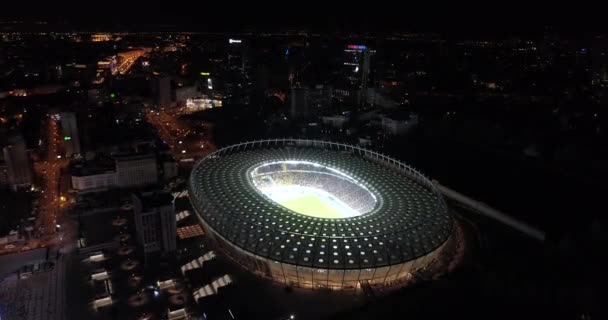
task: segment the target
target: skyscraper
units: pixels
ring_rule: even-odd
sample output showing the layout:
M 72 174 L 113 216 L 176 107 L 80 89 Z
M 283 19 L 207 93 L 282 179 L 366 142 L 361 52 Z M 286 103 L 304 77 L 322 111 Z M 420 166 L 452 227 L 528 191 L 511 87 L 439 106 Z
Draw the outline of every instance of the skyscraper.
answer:
M 33 182 L 33 175 L 31 162 L 28 155 L 25 142 L 22 136 L 14 136 L 9 139 L 9 144 L 3 148 L 3 153 L 7 168 L 7 173 L 9 186 L 14 190 L 29 187 Z
M 224 94 L 226 103 L 233 104 L 248 104 L 249 102 L 248 96 L 249 84 L 247 69 L 247 49 L 246 45 L 242 40 L 234 39 L 229 39 L 227 48 L 226 65 L 224 87 Z
M 171 107 L 173 102 L 173 94 L 171 84 L 171 78 L 168 76 L 160 76 L 152 79 L 152 92 L 153 100 L 155 105 L 160 108 L 164 108 Z
M 297 88 L 295 87 L 291 89 L 290 100 L 290 116 L 293 118 L 306 117 L 308 114 L 309 103 L 308 100 L 308 88 Z
M 344 63 L 344 73 L 349 86 L 349 91 L 351 91 L 356 98 L 356 103 L 359 108 L 365 103 L 365 96 L 368 86 L 370 71 L 370 65 L 371 55 L 374 53 L 369 48 L 363 45 L 354 45 L 350 44 L 344 51 L 345 55 Z
M 78 129 L 77 121 L 75 113 L 71 112 L 64 112 L 60 114 L 61 120 L 61 124 L 63 137 L 62 137 L 65 150 L 65 154 L 67 157 L 71 157 L 75 155 L 80 155 L 81 153 L 80 141 Z
M 171 194 L 163 192 L 149 192 L 141 193 L 140 192 L 132 194 L 132 198 L 134 209 L 134 217 L 138 241 L 143 248 L 145 254 L 158 252 L 163 253 L 173 252 L 176 248 L 176 221 L 174 205 L 174 199 Z

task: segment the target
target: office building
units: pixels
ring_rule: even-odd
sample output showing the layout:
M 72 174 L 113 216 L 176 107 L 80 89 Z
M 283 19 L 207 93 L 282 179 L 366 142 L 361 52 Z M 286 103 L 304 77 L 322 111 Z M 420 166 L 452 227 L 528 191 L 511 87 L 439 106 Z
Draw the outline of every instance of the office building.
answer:
M 331 86 L 317 85 L 312 88 L 302 87 L 295 87 L 291 89 L 290 100 L 290 116 L 293 118 L 306 118 L 316 116 L 320 116 L 331 108 L 333 92 Z
M 364 106 L 368 85 L 370 80 L 370 69 L 371 57 L 374 52 L 364 45 L 356 45 L 350 44 L 344 51 L 344 74 L 347 84 L 347 90 L 353 92 L 349 95 L 357 97 L 355 102 L 358 107 Z
M 176 161 L 170 155 L 166 154 L 160 157 L 159 162 L 161 163 L 162 171 L 162 179 L 166 181 L 171 179 L 177 177 L 178 173 L 178 165 Z
M 72 188 L 77 191 L 83 192 L 87 192 L 104 191 L 112 188 L 116 186 L 116 173 L 112 171 L 110 172 L 102 172 L 83 174 L 75 174 L 71 176 Z
M 95 161 L 89 161 L 91 162 L 73 164 L 70 169 L 72 189 L 80 193 L 103 191 L 117 187 L 115 166 L 111 163 L 103 165 Z
M 176 102 L 179 106 L 182 106 L 186 104 L 187 100 L 195 98 L 200 96 L 201 95 L 197 87 L 193 85 L 194 86 L 186 86 L 178 88 L 175 90 Z
M 390 98 L 389 96 L 380 90 L 375 88 L 367 88 L 366 101 L 368 105 L 373 106 L 377 106 L 383 108 L 394 108 L 398 106 L 395 100 Z
M 246 61 L 246 57 L 245 53 L 246 49 L 245 45 L 242 40 L 233 39 L 229 39 L 228 43 L 227 56 L 227 66 L 229 69 L 234 71 L 244 77 L 245 71 Z
M 330 110 L 332 106 L 333 92 L 333 87 L 331 86 L 319 84 L 309 89 L 309 100 L 308 98 L 309 106 L 309 111 L 314 115 L 318 116 Z
M 114 157 L 116 161 L 116 180 L 118 188 L 125 188 L 136 187 L 154 184 L 158 183 L 158 175 L 157 160 L 155 154 L 132 155 L 129 154 L 125 155 L 118 155 Z
M 88 101 L 91 103 L 99 105 L 109 102 L 109 98 L 110 96 L 106 88 L 104 87 L 99 86 L 88 89 L 87 93 Z
M 181 110 L 182 112 L 187 113 L 191 113 L 208 109 L 220 107 L 222 106 L 222 102 L 221 97 L 217 97 L 202 95 L 203 96 L 187 99 L 185 105 Z
M 111 41 L 112 39 L 112 35 L 107 33 L 103 33 L 105 34 L 91 34 L 91 41 L 94 42 L 100 42 Z
M 306 117 L 308 114 L 309 103 L 308 100 L 308 88 L 292 88 L 290 96 L 290 117 L 295 118 Z
M 322 123 L 326 125 L 328 125 L 336 129 L 343 129 L 348 121 L 350 120 L 348 116 L 343 114 L 337 114 L 335 115 L 327 116 L 323 116 L 322 119 Z
M 171 83 L 171 78 L 168 76 L 160 76 L 152 79 L 152 90 L 153 102 L 156 107 L 161 108 L 167 108 L 172 106 L 173 102 L 173 95 Z
M 6 164 L 6 168 L 9 187 L 14 190 L 17 190 L 30 187 L 33 182 L 33 175 L 32 164 L 29 157 L 25 142 L 22 136 L 15 136 L 10 138 L 9 139 L 9 144 L 3 148 L 4 160 Z
M 62 138 L 66 157 L 72 157 L 76 155 L 81 155 L 81 150 L 80 141 L 77 122 L 76 114 L 72 112 L 64 112 L 60 114 L 61 120 L 62 134 Z
M 4 163 L 0 163 L 0 191 L 9 187 L 8 172 L 8 168 L 6 164 Z
M 213 90 L 209 88 L 210 84 L 212 89 L 213 87 L 213 80 L 211 77 L 211 72 L 201 71 L 198 78 L 196 82 L 196 87 L 199 92 L 203 94 L 206 94 Z
M 79 193 L 103 191 L 116 188 L 134 188 L 157 184 L 158 180 L 158 175 L 157 160 L 155 154 L 122 154 L 120 155 L 115 155 L 110 163 L 104 163 L 94 160 L 73 164 L 70 169 L 72 189 Z
M 148 192 L 144 193 L 133 193 L 132 199 L 134 210 L 134 218 L 138 241 L 143 248 L 145 254 L 153 253 L 157 252 L 164 253 L 175 251 L 176 247 L 176 221 L 174 205 L 174 199 L 171 194 L 162 192 Z
M 391 115 L 380 115 L 380 121 L 381 127 L 383 132 L 390 135 L 401 135 L 406 133 L 413 128 L 418 124 L 418 116 L 415 114 L 409 114 L 405 116 Z
M 242 40 L 236 39 L 229 39 L 226 51 L 227 51 L 225 77 L 224 82 L 224 94 L 225 102 L 231 104 L 248 104 L 249 102 L 248 92 L 249 88 L 249 83 L 247 65 L 247 46 Z M 207 85 L 213 87 L 213 83 L 209 77 Z

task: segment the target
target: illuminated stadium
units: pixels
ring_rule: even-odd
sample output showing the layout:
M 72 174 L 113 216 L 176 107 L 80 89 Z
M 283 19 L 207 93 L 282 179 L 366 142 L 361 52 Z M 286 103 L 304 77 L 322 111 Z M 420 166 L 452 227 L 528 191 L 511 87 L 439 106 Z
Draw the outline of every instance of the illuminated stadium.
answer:
M 278 139 L 242 143 L 218 150 L 197 163 L 192 172 L 189 184 L 190 199 L 206 232 L 226 255 L 244 268 L 258 275 L 289 286 L 341 290 L 355 289 L 364 286 L 389 286 L 406 284 L 418 274 L 428 272 L 450 253 L 452 246 L 453 223 L 443 198 L 430 181 L 412 168 L 396 160 L 356 146 L 320 141 L 289 139 Z

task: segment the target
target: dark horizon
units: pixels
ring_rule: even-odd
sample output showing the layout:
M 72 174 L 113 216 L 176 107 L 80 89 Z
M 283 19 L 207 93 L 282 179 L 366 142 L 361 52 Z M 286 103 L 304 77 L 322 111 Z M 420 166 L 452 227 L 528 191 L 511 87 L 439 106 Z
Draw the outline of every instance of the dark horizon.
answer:
M 232 32 L 255 30 L 269 31 L 273 30 L 302 29 L 326 33 L 342 32 L 371 33 L 414 32 L 464 36 L 535 36 L 543 33 L 548 26 L 561 33 L 577 35 L 608 32 L 608 25 L 598 11 L 556 7 L 546 8 L 538 4 L 522 6 L 516 4 L 488 6 L 460 4 L 456 7 L 434 6 L 427 4 L 407 4 L 399 6 L 386 2 L 369 3 L 363 6 L 351 3 L 325 3 L 318 1 L 302 3 L 267 2 L 262 5 L 210 3 L 196 5 L 185 2 L 172 2 L 171 6 L 134 3 L 122 4 L 112 1 L 93 7 L 85 7 L 74 1 L 64 1 L 60 3 L 44 4 L 9 3 L 0 14 L 0 22 L 15 21 L 45 21 L 61 31 L 71 30 L 84 31 L 169 31 Z

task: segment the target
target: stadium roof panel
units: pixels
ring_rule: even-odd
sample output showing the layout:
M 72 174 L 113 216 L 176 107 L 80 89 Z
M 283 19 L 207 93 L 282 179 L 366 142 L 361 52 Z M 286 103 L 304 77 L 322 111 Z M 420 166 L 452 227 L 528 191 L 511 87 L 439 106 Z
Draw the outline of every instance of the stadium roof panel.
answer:
M 267 140 L 238 145 L 222 149 L 199 162 L 193 171 L 190 182 L 190 196 L 196 211 L 206 224 L 230 243 L 252 254 L 289 264 L 329 269 L 349 269 L 384 266 L 405 262 L 427 254 L 441 245 L 450 236 L 452 223 L 443 199 L 428 180 L 412 169 L 397 161 L 358 147 L 318 141 L 300 140 Z M 358 199 L 370 200 L 355 190 L 348 199 L 353 205 L 367 212 L 362 215 L 344 218 L 323 218 L 304 215 L 291 210 L 271 200 L 258 190 L 251 177 L 251 172 L 265 164 L 279 163 L 283 161 L 304 161 L 343 172 L 370 190 L 378 201 L 371 206 L 366 203 L 357 203 Z M 313 169 L 293 163 L 288 165 L 298 170 L 308 172 Z M 281 166 L 274 168 L 264 168 L 264 174 L 274 174 L 272 170 L 285 170 L 289 168 Z M 309 174 L 326 175 L 317 179 L 326 179 L 327 173 L 320 170 Z M 306 175 L 293 174 L 304 179 L 308 179 Z M 282 177 L 290 175 L 279 172 Z

